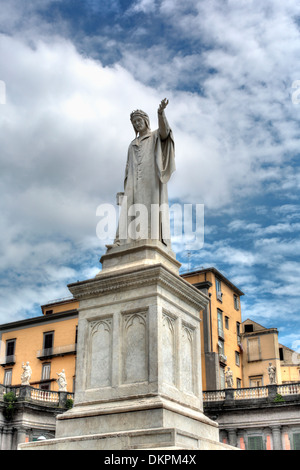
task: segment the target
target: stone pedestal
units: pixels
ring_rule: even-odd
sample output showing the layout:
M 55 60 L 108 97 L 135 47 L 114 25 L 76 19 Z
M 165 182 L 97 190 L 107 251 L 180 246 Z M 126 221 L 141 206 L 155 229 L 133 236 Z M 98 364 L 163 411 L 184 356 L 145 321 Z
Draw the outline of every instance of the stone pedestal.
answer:
M 72 284 L 68 286 L 74 297 L 80 301 L 77 352 L 76 387 L 74 408 L 57 417 L 56 439 L 47 442 L 23 445 L 19 448 L 62 449 L 147 449 L 151 448 L 176 449 L 224 449 L 230 447 L 218 442 L 218 425 L 203 415 L 201 372 L 200 321 L 199 311 L 207 306 L 208 298 L 178 275 L 179 265 L 172 253 L 159 242 L 148 242 L 110 249 L 101 259 L 103 269 L 95 278 Z

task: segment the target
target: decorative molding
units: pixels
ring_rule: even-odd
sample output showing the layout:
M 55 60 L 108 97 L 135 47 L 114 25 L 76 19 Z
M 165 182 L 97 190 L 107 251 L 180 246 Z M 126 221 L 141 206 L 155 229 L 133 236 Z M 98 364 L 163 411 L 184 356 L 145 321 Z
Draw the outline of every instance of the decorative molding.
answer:
M 94 320 L 89 322 L 89 337 L 88 339 L 89 351 L 87 363 L 87 388 L 97 388 L 111 386 L 112 370 L 112 317 L 104 318 Z M 96 335 L 100 332 L 100 336 Z
M 163 312 L 162 316 L 163 326 L 168 326 L 173 335 L 175 331 L 175 323 L 176 319 L 172 317 L 168 314 L 164 312 Z
M 182 330 L 186 333 L 187 338 L 192 344 L 194 337 L 194 328 L 188 327 L 187 325 L 183 324 L 182 326 Z
M 103 319 L 97 320 L 90 322 L 90 327 L 91 335 L 94 335 L 98 330 L 100 326 L 100 325 L 104 325 L 104 329 L 109 332 L 111 331 L 112 325 L 112 320 L 111 318 L 109 319 Z
M 146 287 L 154 284 L 158 284 L 187 303 L 200 310 L 206 307 L 208 303 L 208 297 L 186 281 L 168 270 L 165 266 L 159 264 L 154 266 L 149 266 L 133 270 L 131 272 L 119 274 L 117 273 L 68 285 L 68 287 L 75 299 L 79 300 L 111 293 L 116 291 L 129 290 L 133 288 Z
M 140 313 L 134 312 L 136 313 L 129 313 L 123 314 L 124 316 L 124 325 L 126 329 L 130 328 L 132 325 L 135 318 L 138 318 L 141 324 L 143 324 L 146 328 L 147 314 L 138 312 Z
M 147 314 L 146 310 L 122 313 L 122 382 L 128 384 L 148 381 L 149 375 L 149 354 L 148 335 Z

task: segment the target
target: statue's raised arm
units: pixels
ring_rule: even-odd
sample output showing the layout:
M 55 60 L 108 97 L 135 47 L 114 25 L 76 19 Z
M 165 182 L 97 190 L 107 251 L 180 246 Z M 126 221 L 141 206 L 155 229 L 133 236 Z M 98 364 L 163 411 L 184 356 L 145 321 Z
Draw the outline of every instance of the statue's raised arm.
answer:
M 167 106 L 169 102 L 166 98 L 161 101 L 161 102 L 158 109 L 158 121 L 160 138 L 163 140 L 167 139 L 170 133 L 170 128 L 164 111 Z

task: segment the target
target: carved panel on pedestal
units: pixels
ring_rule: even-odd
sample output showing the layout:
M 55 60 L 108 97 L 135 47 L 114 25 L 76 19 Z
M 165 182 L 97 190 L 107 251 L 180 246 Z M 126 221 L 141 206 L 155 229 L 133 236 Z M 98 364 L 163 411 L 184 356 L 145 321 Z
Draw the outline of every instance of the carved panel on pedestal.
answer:
M 107 318 L 90 322 L 89 327 L 89 348 L 88 369 L 87 373 L 88 379 L 88 388 L 95 388 L 111 386 L 112 368 L 112 318 Z
M 122 366 L 122 375 L 123 383 L 131 383 L 148 381 L 149 368 L 148 363 L 149 358 L 148 349 L 148 336 L 147 313 L 143 311 L 143 312 L 123 314 L 123 320 L 122 333 L 123 343 Z
M 182 323 L 181 346 L 181 388 L 184 392 L 194 393 L 194 329 Z
M 162 360 L 163 380 L 167 383 L 172 385 L 176 385 L 176 344 L 175 323 L 175 319 L 163 312 L 162 323 L 163 326 L 162 331 Z

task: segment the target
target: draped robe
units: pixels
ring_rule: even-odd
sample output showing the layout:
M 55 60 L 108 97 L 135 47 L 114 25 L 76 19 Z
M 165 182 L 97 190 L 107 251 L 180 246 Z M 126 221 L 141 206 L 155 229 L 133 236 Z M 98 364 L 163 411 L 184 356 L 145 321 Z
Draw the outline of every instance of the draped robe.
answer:
M 124 195 L 120 214 L 119 225 L 115 242 L 119 244 L 129 243 L 133 240 L 142 239 L 157 239 L 170 247 L 170 227 L 167 184 L 175 168 L 175 156 L 173 135 L 164 113 L 159 115 L 159 128 L 152 132 L 148 130 L 147 134 L 135 138 L 129 146 L 128 151 L 124 182 Z

